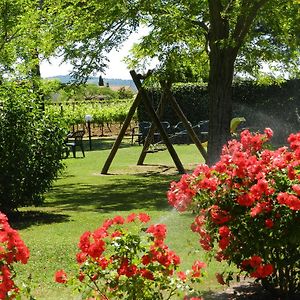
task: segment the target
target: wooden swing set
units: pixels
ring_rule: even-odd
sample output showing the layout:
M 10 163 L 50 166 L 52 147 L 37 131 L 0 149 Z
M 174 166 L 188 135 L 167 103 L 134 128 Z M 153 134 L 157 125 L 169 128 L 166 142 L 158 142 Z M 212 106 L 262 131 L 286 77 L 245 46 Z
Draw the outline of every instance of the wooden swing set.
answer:
M 152 72 L 148 72 L 145 76 L 138 74 L 133 70 L 129 72 L 138 90 L 138 93 L 126 117 L 118 136 L 115 141 L 108 157 L 102 169 L 101 174 L 107 174 L 110 166 L 117 152 L 128 127 L 139 104 L 143 101 L 148 113 L 152 120 L 152 123 L 143 145 L 143 149 L 138 160 L 137 165 L 143 165 L 147 153 L 151 152 L 149 149 L 155 130 L 157 129 L 161 138 L 170 154 L 180 174 L 184 174 L 185 170 L 171 142 L 169 137 L 160 121 L 160 117 L 163 113 L 166 102 L 170 101 L 171 106 L 181 121 L 191 139 L 195 144 L 202 156 L 207 160 L 207 154 L 192 126 L 181 109 L 171 91 L 171 84 L 167 82 L 161 82 L 163 92 L 156 112 L 154 109 L 150 97 L 142 85 L 141 80 L 145 80 Z

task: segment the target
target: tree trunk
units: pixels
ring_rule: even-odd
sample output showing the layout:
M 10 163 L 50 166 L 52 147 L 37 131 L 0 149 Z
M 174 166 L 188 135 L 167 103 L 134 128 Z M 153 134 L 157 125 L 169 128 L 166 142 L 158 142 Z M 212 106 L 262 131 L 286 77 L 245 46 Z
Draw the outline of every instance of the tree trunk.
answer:
M 231 47 L 221 49 L 218 47 L 214 47 L 210 54 L 210 70 L 208 87 L 209 93 L 209 127 L 208 150 L 208 160 L 207 162 L 210 166 L 219 160 L 222 148 L 230 138 L 230 123 L 232 116 L 232 84 L 234 69 L 235 54 Z

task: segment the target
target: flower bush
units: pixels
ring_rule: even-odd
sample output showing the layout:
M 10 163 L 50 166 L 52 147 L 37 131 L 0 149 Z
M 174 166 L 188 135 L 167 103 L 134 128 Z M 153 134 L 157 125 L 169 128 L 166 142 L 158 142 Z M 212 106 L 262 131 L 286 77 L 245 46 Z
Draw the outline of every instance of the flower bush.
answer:
M 14 281 L 15 274 L 13 266 L 14 263 L 19 262 L 26 264 L 28 260 L 29 256 L 29 251 L 16 230 L 12 229 L 9 224 L 6 215 L 0 213 L 0 299 L 14 299 L 19 293 L 19 289 Z
M 81 237 L 78 246 L 80 250 L 76 257 L 79 268 L 77 276 L 69 279 L 64 270 L 56 271 L 55 280 L 60 283 L 73 285 L 81 292 L 84 299 L 150 299 L 170 299 L 181 291 L 187 294 L 193 292 L 190 283 L 199 281 L 202 274 L 202 270 L 205 266 L 204 262 L 196 261 L 192 267 L 192 270 L 184 272 L 179 270 L 180 257 L 165 244 L 166 228 L 164 224 L 145 225 L 150 221 L 150 217 L 144 213 L 132 213 L 126 218 L 119 216 L 106 220 L 101 227 L 92 232 L 85 232 Z M 195 297 L 191 298 L 186 297 L 185 299 L 200 299 Z
M 183 175 L 179 182 L 172 182 L 168 194 L 168 202 L 180 211 L 190 209 L 197 212 L 195 219 L 191 226 L 192 231 L 199 234 L 201 246 L 219 261 L 225 260 L 229 263 L 234 263 L 240 270 L 238 276 L 242 274 L 255 278 L 265 286 L 282 295 L 291 295 L 300 291 L 300 186 L 300 133 L 290 135 L 288 139 L 289 147 L 282 147 L 272 151 L 269 141 L 273 134 L 271 129 L 265 129 L 264 133 L 251 134 L 248 130 L 241 132 L 240 141 L 234 139 L 224 146 L 220 160 L 211 167 L 204 164 L 198 166 L 191 175 Z M 217 274 L 218 281 L 223 284 L 232 278 L 232 274 L 227 274 L 227 278 L 223 278 L 223 274 Z

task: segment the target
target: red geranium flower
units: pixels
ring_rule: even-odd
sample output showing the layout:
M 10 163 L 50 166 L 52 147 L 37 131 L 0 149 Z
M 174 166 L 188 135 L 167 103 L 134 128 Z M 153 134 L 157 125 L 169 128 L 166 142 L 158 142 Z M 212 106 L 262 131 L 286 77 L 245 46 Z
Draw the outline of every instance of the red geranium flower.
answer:
M 67 283 L 67 275 L 64 270 L 58 270 L 55 274 L 55 281 L 59 283 Z
M 150 221 L 150 216 L 148 214 L 144 213 L 139 213 L 138 217 L 139 219 L 142 223 L 146 223 Z

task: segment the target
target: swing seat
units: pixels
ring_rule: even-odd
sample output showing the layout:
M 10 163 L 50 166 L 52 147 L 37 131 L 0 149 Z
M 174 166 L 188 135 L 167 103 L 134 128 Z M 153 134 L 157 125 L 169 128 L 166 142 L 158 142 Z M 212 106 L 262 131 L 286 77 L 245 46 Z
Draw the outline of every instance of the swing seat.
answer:
M 155 153 L 159 151 L 156 150 L 148 150 L 144 151 L 144 153 Z

